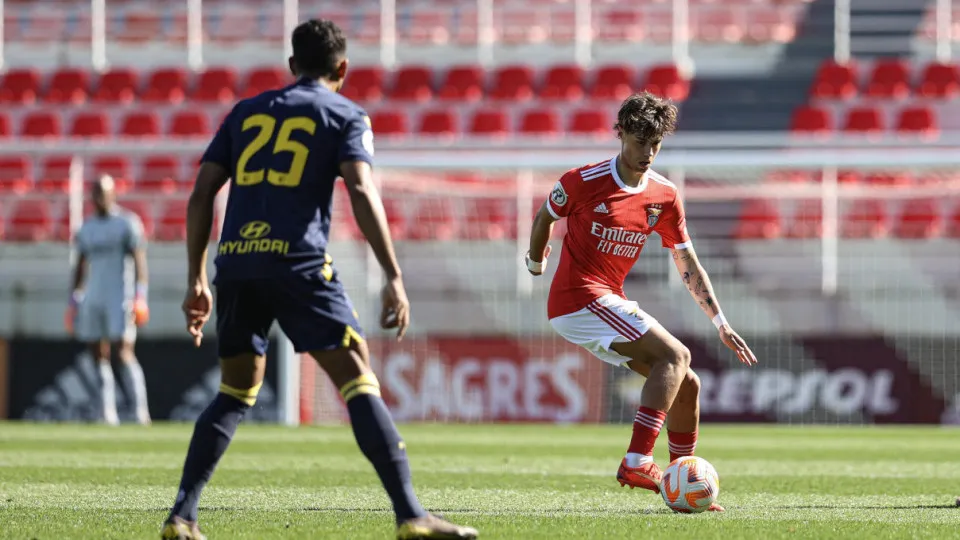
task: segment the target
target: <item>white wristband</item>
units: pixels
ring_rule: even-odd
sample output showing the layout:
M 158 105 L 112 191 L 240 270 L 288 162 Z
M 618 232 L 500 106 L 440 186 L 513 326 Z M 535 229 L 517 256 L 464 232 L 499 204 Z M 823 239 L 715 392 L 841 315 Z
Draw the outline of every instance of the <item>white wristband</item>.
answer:
M 712 321 L 716 328 L 720 330 L 720 327 L 727 323 L 727 321 L 724 316 L 722 312 L 720 312 L 715 316 L 713 317 Z
M 546 260 L 540 262 L 534 261 L 529 257 L 529 252 L 526 252 L 525 259 L 528 270 L 532 272 L 541 273 L 543 272 L 545 266 Z

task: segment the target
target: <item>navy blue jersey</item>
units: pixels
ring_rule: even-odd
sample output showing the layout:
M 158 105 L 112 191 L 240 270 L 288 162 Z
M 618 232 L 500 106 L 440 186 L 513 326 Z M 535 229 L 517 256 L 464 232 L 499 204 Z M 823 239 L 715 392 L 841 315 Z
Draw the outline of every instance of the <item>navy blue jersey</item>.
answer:
M 342 162 L 365 161 L 372 164 L 373 138 L 369 117 L 357 104 L 311 80 L 301 79 L 295 83 L 279 90 L 272 90 L 239 102 L 226 118 L 203 156 L 202 161 L 220 164 L 231 173 L 230 191 L 216 260 L 217 278 L 238 279 L 278 277 L 311 269 L 315 271 L 328 262 L 326 251 L 330 231 L 333 189 Z

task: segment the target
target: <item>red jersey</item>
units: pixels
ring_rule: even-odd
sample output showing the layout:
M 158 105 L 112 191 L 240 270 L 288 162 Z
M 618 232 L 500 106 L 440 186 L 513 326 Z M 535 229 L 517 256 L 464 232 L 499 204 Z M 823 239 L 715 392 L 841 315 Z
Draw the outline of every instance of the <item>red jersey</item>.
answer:
M 547 305 L 548 318 L 552 318 L 579 311 L 601 296 L 615 294 L 624 298 L 623 285 L 626 276 L 635 263 L 650 234 L 655 232 L 660 235 L 663 247 L 677 249 L 690 247 L 690 240 L 686 230 L 684 210 L 676 186 L 654 171 L 648 170 L 640 184 L 635 187 L 626 186 L 618 174 L 615 157 L 611 160 L 571 170 L 564 174 L 554 187 L 547 202 L 547 208 L 554 219 L 567 218 L 567 230 L 556 273 L 552 282 Z

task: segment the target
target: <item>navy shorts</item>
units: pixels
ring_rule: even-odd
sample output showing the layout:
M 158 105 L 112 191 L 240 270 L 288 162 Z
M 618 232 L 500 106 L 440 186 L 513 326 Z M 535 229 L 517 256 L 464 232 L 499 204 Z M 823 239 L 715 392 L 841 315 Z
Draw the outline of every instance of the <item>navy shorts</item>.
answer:
M 334 350 L 348 345 L 350 339 L 363 336 L 355 310 L 342 285 L 335 277 L 329 281 L 318 276 L 312 279 L 294 275 L 282 278 L 231 280 L 218 280 L 216 287 L 217 295 L 216 302 L 219 357 L 228 357 L 246 353 L 265 354 L 270 329 L 275 319 L 298 352 Z

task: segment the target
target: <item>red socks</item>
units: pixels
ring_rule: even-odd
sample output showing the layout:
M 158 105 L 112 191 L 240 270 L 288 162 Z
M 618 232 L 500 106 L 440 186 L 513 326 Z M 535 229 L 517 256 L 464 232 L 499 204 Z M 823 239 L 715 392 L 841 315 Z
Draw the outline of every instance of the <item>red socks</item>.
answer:
M 640 407 L 635 417 L 633 428 L 633 434 L 627 452 L 646 455 L 652 455 L 654 445 L 667 414 L 665 411 L 661 411 L 645 407 Z
M 679 433 L 668 430 L 670 459 L 671 462 L 680 457 L 694 455 L 698 432 L 686 433 Z

